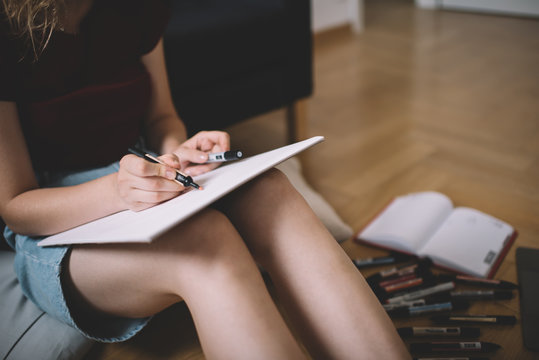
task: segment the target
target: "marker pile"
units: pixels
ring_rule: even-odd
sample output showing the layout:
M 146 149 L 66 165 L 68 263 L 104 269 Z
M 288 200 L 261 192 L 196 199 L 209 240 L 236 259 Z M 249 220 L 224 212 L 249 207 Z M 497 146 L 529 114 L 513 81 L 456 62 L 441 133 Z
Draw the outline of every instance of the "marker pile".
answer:
M 391 318 L 415 318 L 429 315 L 433 326 L 429 327 L 422 326 L 402 327 L 396 330 L 403 339 L 433 340 L 429 342 L 410 342 L 410 353 L 415 354 L 427 354 L 429 359 L 444 359 L 438 356 L 460 356 L 469 354 L 494 352 L 501 347 L 496 344 L 477 340 L 480 335 L 480 326 L 499 324 L 514 324 L 516 320 L 515 316 L 492 315 L 475 315 L 461 313 L 473 302 L 511 299 L 516 285 L 505 281 L 477 278 L 461 275 L 434 275 L 431 270 L 432 263 L 428 258 L 422 259 L 399 257 L 397 262 L 408 261 L 401 265 L 390 267 L 365 278 Z M 458 289 L 462 285 L 468 285 L 467 289 Z M 366 264 L 355 259 L 354 263 Z M 391 254 L 387 257 L 398 258 Z

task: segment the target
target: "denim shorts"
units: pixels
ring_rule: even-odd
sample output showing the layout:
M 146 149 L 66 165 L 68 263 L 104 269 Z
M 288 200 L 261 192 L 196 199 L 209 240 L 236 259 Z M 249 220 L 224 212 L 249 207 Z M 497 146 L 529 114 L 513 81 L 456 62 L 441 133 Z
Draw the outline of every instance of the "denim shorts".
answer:
M 73 319 L 80 319 L 87 318 L 86 314 L 78 314 L 69 306 L 64 293 L 62 283 L 62 273 L 64 269 L 65 259 L 70 250 L 70 246 L 38 247 L 37 243 L 42 238 L 25 236 L 14 233 L 7 226 L 3 234 L 10 246 L 16 251 L 14 269 L 24 294 L 42 310 L 57 319 L 77 329 L 89 338 L 103 342 L 115 342 L 127 340 L 133 336 L 147 324 L 150 318 L 143 318 L 137 319 L 105 316 L 99 317 L 100 321 L 85 322 Z M 75 172 L 65 172 L 59 173 L 45 172 L 37 175 L 40 187 L 56 187 L 76 185 L 116 172 L 120 168 L 117 162 L 105 167 Z

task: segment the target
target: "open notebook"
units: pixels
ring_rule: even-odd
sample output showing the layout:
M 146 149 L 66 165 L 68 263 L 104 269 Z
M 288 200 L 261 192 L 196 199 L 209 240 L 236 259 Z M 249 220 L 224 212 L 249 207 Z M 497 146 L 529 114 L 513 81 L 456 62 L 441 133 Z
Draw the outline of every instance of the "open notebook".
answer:
M 450 199 L 441 193 L 428 191 L 397 197 L 361 231 L 357 234 L 356 239 L 369 244 L 418 256 L 431 258 L 434 264 L 458 272 L 480 277 L 492 277 L 509 248 L 516 238 L 517 232 L 507 223 L 474 209 L 463 207 L 454 208 Z
M 138 212 L 127 210 L 99 219 L 55 235 L 50 236 L 40 241 L 38 245 L 42 246 L 89 243 L 149 242 L 187 218 L 253 178 L 283 161 L 324 140 L 323 136 L 318 136 L 225 165 L 194 178 L 195 182 L 202 186 L 204 190 L 191 190 L 171 200 L 148 209 Z

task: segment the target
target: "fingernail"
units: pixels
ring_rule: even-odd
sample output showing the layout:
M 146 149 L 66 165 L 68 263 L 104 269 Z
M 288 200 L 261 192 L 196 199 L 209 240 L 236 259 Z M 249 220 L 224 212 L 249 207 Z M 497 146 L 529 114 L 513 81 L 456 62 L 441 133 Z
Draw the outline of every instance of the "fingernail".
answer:
M 175 172 L 171 170 L 167 170 L 166 173 L 166 177 L 169 179 L 175 179 Z
M 184 171 L 186 175 L 192 175 L 192 171 L 189 169 L 187 169 Z
M 200 154 L 199 157 L 200 160 L 206 160 L 206 155 L 202 154 Z

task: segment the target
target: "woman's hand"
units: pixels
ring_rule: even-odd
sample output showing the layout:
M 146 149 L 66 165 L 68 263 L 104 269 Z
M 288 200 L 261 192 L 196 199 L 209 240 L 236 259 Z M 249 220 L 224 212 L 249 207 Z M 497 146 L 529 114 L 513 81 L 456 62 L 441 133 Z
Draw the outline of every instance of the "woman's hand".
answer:
M 138 211 L 146 209 L 173 198 L 177 196 L 185 190 L 184 186 L 174 181 L 176 174 L 175 169 L 180 169 L 180 162 L 176 155 L 172 154 L 166 154 L 158 158 L 168 165 L 159 164 L 150 162 L 134 155 L 127 155 L 122 158 L 120 162 L 120 168 L 117 175 L 117 186 L 118 194 L 124 206 L 134 211 Z
M 120 162 L 120 168 L 117 175 L 117 185 L 118 195 L 122 203 L 122 207 L 137 211 L 143 210 L 178 196 L 185 190 L 184 186 L 174 181 L 176 175 L 175 168 L 189 175 L 199 175 L 219 166 L 219 163 L 204 164 L 208 158 L 208 153 L 226 151 L 230 149 L 229 134 L 219 131 L 202 131 L 183 143 L 170 154 L 165 154 L 158 158 L 168 165 L 153 163 L 134 155 L 125 155 Z
M 195 176 L 209 171 L 219 166 L 219 163 L 214 163 L 204 164 L 208 159 L 208 153 L 217 152 L 221 152 L 230 150 L 230 138 L 228 133 L 220 131 L 203 131 L 198 133 L 183 143 L 176 149 L 172 152 L 180 159 L 180 167 L 181 171 L 188 175 Z

